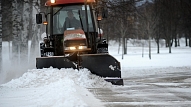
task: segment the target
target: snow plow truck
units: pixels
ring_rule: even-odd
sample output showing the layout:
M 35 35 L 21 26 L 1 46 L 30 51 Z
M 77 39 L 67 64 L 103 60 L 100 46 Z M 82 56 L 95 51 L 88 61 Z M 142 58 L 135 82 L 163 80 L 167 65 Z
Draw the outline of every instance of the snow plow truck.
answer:
M 106 18 L 108 14 L 107 9 L 101 8 L 97 6 L 97 1 L 93 0 L 48 0 L 45 4 L 46 12 L 41 12 L 36 15 L 36 23 L 41 24 L 43 23 L 46 27 L 46 37 L 43 38 L 43 42 L 40 45 L 40 51 L 41 57 L 36 57 L 36 68 L 38 69 L 47 68 L 51 67 L 60 69 L 63 68 L 67 68 L 80 69 L 85 68 L 89 69 L 91 73 L 99 76 L 104 78 L 106 81 L 110 82 L 115 85 L 123 85 L 123 80 L 121 77 L 121 70 L 120 63 L 112 56 L 108 52 L 108 45 L 105 39 L 102 38 L 102 31 L 99 26 L 99 21 L 101 21 L 101 18 Z

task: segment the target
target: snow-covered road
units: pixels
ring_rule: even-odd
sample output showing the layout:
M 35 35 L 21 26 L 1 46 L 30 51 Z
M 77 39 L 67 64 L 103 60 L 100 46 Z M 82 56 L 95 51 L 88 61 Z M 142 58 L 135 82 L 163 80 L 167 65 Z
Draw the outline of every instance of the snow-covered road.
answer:
M 13 80 L 7 83 L 0 86 L 0 103 L 1 107 L 65 107 L 112 107 L 145 106 L 191 106 L 191 67 L 169 67 L 165 68 L 141 69 L 143 70 L 137 69 L 131 70 L 139 74 L 135 75 L 135 74 L 130 77 L 124 78 L 124 86 L 113 86 L 105 81 L 101 78 L 97 76 L 91 74 L 87 69 L 83 69 L 79 71 L 71 69 L 62 69 L 60 70 L 51 68 L 38 70 L 34 69 L 30 70 L 21 77 Z M 142 73 L 146 73 L 141 76 Z
M 120 86 L 111 88 L 90 88 L 89 91 L 93 93 L 97 98 L 102 100 L 103 103 L 104 101 L 105 107 L 149 107 L 147 106 L 156 107 L 190 107 L 191 105 L 191 68 L 185 67 L 167 67 L 169 68 L 155 69 L 147 69 L 147 72 L 152 72 L 153 70 L 158 71 L 157 75 L 152 75 L 136 76 L 128 78 L 124 78 L 124 86 Z M 141 70 L 134 70 L 134 72 L 141 73 L 145 73 Z

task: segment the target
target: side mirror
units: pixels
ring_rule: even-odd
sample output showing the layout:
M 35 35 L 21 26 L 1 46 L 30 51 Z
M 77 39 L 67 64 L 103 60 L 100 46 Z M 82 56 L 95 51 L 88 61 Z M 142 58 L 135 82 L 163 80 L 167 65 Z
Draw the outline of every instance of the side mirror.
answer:
M 42 14 L 36 14 L 36 23 L 38 24 L 42 24 Z
M 108 16 L 108 10 L 104 8 L 102 11 L 102 18 L 107 18 Z

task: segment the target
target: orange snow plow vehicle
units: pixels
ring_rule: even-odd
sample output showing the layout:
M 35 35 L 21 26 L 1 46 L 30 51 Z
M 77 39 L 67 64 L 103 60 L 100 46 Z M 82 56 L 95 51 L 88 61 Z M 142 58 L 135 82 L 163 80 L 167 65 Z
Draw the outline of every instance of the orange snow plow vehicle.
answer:
M 104 8 L 103 11 L 99 13 L 98 10 L 100 10 L 96 5 L 98 1 L 92 0 L 48 0 L 45 5 L 48 11 L 42 12 L 36 15 L 36 20 L 37 24 L 42 24 L 42 16 L 45 15 L 46 21 L 45 20 L 46 26 L 46 32 L 47 36 L 44 38 L 43 43 L 40 43 L 40 47 L 41 57 L 36 57 L 36 66 L 38 69 L 51 67 L 60 69 L 61 68 L 71 68 L 78 69 L 85 68 L 89 69 L 91 73 L 103 77 L 107 81 L 113 84 L 118 85 L 123 85 L 123 80 L 121 77 L 121 70 L 120 63 L 112 56 L 108 52 L 108 45 L 106 42 L 106 40 L 99 36 L 101 32 L 99 27 L 100 16 L 98 20 L 98 14 L 102 13 L 102 18 L 107 18 L 107 12 Z

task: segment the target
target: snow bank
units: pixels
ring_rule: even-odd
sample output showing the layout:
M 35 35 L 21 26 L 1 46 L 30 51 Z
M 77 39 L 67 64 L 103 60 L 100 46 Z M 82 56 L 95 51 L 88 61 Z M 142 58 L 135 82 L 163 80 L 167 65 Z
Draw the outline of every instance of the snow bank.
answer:
M 59 69 L 61 70 L 54 68 L 46 68 L 42 69 L 36 69 L 28 70 L 28 72 L 24 73 L 21 77 L 17 79 L 13 79 L 13 80 L 1 86 L 4 86 L 12 88 L 32 88 L 44 86 L 48 86 L 52 84 L 58 83 L 65 84 L 75 84 L 84 87 L 88 88 L 97 87 L 110 87 L 112 86 L 111 83 L 106 82 L 104 79 L 98 76 L 94 75 L 87 69 L 76 70 L 72 69 Z
M 85 69 L 78 70 L 70 69 L 61 69 L 49 68 L 45 68 L 43 69 L 36 69 L 28 70 L 28 72 L 24 73 L 20 78 L 11 80 L 11 81 L 5 84 L 0 85 L 0 105 L 4 107 L 16 106 L 17 107 L 28 106 L 28 105 L 32 107 L 43 106 L 64 107 L 89 107 L 89 104 L 90 105 L 94 107 L 103 106 L 101 102 L 93 96 L 93 94 L 88 91 L 87 88 L 91 88 L 96 87 L 96 88 L 107 87 L 112 87 L 111 83 L 106 82 L 104 79 L 95 75 L 91 74 L 89 70 Z M 22 101 L 24 96 L 25 97 L 26 101 Z M 11 104 L 6 102 L 10 102 L 8 101 L 12 102 Z

